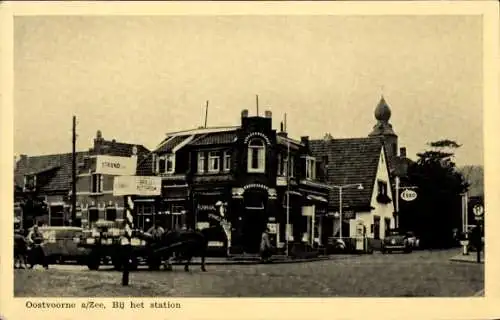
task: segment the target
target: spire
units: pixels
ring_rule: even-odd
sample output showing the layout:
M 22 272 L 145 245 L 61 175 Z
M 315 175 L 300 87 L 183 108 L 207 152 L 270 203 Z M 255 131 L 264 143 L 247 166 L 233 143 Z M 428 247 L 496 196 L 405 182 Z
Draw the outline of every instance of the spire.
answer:
M 375 136 L 396 135 L 393 130 L 392 126 L 389 122 L 391 115 L 391 110 L 382 93 L 380 100 L 375 109 L 374 114 L 376 121 L 377 119 L 377 124 L 373 127 L 373 131 L 368 136 Z

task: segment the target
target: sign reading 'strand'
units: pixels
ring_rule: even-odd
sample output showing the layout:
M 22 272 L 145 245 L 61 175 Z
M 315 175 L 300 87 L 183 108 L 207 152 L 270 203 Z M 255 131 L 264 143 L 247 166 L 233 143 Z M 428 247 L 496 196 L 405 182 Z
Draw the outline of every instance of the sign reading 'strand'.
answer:
M 128 157 L 108 156 L 102 155 L 98 155 L 96 159 L 96 173 L 111 175 L 134 175 L 136 172 L 137 160 L 137 156 Z
M 134 195 L 145 196 L 156 196 L 161 195 L 161 177 L 145 176 L 118 176 L 114 178 L 114 183 L 113 194 L 116 196 Z

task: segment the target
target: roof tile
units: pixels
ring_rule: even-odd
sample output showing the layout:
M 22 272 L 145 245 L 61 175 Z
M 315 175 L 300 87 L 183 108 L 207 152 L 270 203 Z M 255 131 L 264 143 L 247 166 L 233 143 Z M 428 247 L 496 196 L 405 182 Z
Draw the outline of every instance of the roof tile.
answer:
M 309 144 L 312 155 L 319 161 L 324 161 L 327 156 L 328 159 L 326 165 L 326 182 L 330 185 L 362 184 L 364 190 L 358 190 L 355 188 L 346 188 L 342 190 L 343 207 L 365 207 L 370 206 L 371 198 L 375 181 L 382 144 L 380 138 L 351 138 L 349 139 L 315 140 L 311 140 Z M 329 192 L 330 205 L 338 208 L 339 204 L 339 190 L 335 189 Z

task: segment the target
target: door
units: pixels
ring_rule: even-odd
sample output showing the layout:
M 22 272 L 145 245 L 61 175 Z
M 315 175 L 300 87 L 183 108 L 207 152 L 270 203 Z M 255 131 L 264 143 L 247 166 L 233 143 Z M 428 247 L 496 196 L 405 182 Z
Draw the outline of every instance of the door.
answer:
M 260 246 L 261 236 L 266 227 L 267 220 L 266 209 L 267 193 L 259 192 L 245 192 L 244 205 L 243 224 L 242 228 L 244 248 L 245 252 L 250 253 L 255 253 L 259 252 Z

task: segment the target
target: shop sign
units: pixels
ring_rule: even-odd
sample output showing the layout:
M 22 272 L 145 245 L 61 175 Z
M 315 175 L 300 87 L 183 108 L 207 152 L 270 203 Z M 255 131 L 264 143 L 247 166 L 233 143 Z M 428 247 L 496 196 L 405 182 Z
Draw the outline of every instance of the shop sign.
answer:
M 215 205 L 199 204 L 197 206 L 198 211 L 216 211 L 216 209 Z
M 274 234 L 278 233 L 277 232 L 277 224 L 275 223 L 268 223 L 267 226 L 268 230 L 269 228 L 269 233 Z
M 314 206 L 303 206 L 302 209 L 302 214 L 303 216 L 312 217 L 314 216 Z
M 96 159 L 96 168 L 95 172 L 97 173 L 111 175 L 136 175 L 137 157 L 122 157 L 114 156 L 98 155 Z
M 114 179 L 113 195 L 116 196 L 137 195 L 142 196 L 157 196 L 161 195 L 161 177 L 155 177 L 149 176 L 145 177 L 137 176 L 115 176 Z
M 405 189 L 401 194 L 401 199 L 409 202 L 415 200 L 417 197 L 417 193 L 413 190 Z
M 484 211 L 484 207 L 481 205 L 475 205 L 473 208 L 474 215 L 477 217 L 481 217 L 483 215 Z

